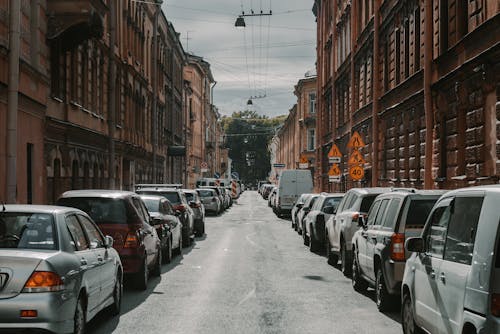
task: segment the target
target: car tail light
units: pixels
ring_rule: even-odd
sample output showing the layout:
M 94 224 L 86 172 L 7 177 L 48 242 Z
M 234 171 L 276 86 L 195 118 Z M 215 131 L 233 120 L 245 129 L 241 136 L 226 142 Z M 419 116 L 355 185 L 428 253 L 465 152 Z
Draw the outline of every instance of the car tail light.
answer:
M 494 293 L 493 295 L 492 293 L 491 304 L 491 314 L 496 317 L 500 317 L 500 294 L 496 293 Z
M 201 203 L 196 202 L 197 203 L 195 203 L 191 206 L 194 208 L 200 208 L 201 207 Z
M 177 205 L 173 207 L 175 211 L 176 210 L 177 210 L 181 212 L 185 212 L 186 211 L 186 207 L 182 204 L 178 204 L 180 205 Z
M 401 233 L 394 233 L 391 237 L 391 259 L 395 261 L 405 261 L 405 253 L 404 249 L 405 235 Z
M 20 313 L 20 317 L 25 318 L 36 318 L 37 316 L 37 310 L 21 310 Z
M 31 293 L 40 292 L 48 292 L 59 291 L 64 290 L 64 283 L 61 278 L 57 273 L 46 271 L 34 271 L 26 283 L 23 289 L 23 292 Z
M 139 241 L 136 233 L 134 232 L 129 232 L 125 240 L 123 248 L 134 248 L 138 247 Z

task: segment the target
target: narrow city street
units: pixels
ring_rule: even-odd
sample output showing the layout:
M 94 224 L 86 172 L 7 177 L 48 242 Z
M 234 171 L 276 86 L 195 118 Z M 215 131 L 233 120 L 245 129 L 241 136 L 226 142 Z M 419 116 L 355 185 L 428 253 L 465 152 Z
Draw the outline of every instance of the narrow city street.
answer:
M 121 316 L 112 318 L 105 312 L 89 323 L 89 332 L 94 333 L 265 333 L 401 333 L 399 310 L 387 314 L 379 313 L 373 300 L 373 290 L 368 290 L 366 295 L 357 293 L 352 289 L 350 280 L 344 277 L 338 268 L 328 265 L 324 256 L 312 253 L 303 245 L 301 237 L 291 229 L 289 220 L 277 218 L 264 200 L 255 191 L 246 191 L 229 211 L 218 217 L 208 217 L 206 221 L 206 236 L 197 239 L 193 246 L 184 250 L 182 255 L 175 258 L 171 264 L 164 266 L 161 278 L 152 278 L 146 291 L 139 291 L 129 288 L 125 289 Z

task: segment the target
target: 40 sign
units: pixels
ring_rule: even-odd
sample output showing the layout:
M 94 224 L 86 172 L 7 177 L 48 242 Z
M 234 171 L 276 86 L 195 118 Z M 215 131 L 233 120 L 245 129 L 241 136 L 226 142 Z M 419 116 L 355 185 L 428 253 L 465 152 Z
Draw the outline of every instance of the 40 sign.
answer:
M 364 178 L 364 171 L 363 167 L 359 166 L 351 166 L 349 170 L 349 174 L 352 180 L 358 181 Z

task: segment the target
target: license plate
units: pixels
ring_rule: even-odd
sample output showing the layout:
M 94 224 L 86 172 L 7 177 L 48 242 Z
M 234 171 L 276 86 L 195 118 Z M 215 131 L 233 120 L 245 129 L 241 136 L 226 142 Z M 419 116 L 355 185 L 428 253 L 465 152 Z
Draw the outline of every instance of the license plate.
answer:
M 8 275 L 6 274 L 0 273 L 0 290 L 2 290 L 3 289 L 5 284 L 6 284 L 8 277 Z

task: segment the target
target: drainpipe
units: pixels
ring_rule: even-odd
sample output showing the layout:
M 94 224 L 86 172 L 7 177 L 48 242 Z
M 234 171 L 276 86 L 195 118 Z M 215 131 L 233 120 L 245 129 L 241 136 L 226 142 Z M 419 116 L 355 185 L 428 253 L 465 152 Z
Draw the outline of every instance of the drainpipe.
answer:
M 425 119 L 426 132 L 425 139 L 426 142 L 425 149 L 424 180 L 424 189 L 432 189 L 433 187 L 432 171 L 433 165 L 433 134 L 434 126 L 432 104 L 432 92 L 431 88 L 432 80 L 432 68 L 433 28 L 432 1 L 424 1 L 424 20 L 425 24 L 424 31 L 424 97 Z
M 153 161 L 152 171 L 153 175 L 153 183 L 157 183 L 157 155 L 158 137 L 157 110 L 157 96 L 158 92 L 157 87 L 157 64 L 158 42 L 158 33 L 159 15 L 161 11 L 161 5 L 157 5 L 157 7 L 154 16 L 153 37 L 152 56 L 152 70 L 151 77 L 153 92 L 152 106 L 153 124 L 153 141 L 152 145 Z
M 10 0 L 10 7 L 9 49 L 9 66 L 8 89 L 7 135 L 7 164 L 6 168 L 7 200 L 8 203 L 17 203 L 17 149 L 18 151 L 17 140 L 18 106 L 19 76 L 20 40 L 20 23 L 21 1 L 15 0 Z
M 114 50 L 116 42 L 116 13 L 115 0 L 111 0 L 109 3 L 109 12 L 110 18 L 109 23 L 110 43 L 109 47 L 108 64 L 109 68 L 108 73 L 108 137 L 109 141 L 108 143 L 109 147 L 108 178 L 108 182 L 109 189 L 115 189 L 115 145 L 114 139 L 115 123 L 116 101 L 116 71 Z
M 379 102 L 380 88 L 380 69 L 379 46 L 380 22 L 380 0 L 376 0 L 374 3 L 374 31 L 373 54 L 373 78 L 372 83 L 373 87 L 372 100 L 372 136 L 373 140 L 372 157 L 372 165 L 371 186 L 374 187 L 378 185 L 379 173 L 378 159 L 379 141 L 379 124 L 378 115 L 380 107 Z

